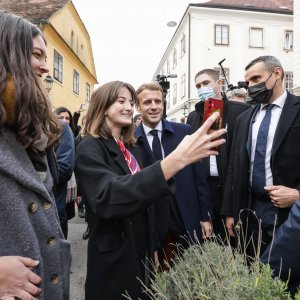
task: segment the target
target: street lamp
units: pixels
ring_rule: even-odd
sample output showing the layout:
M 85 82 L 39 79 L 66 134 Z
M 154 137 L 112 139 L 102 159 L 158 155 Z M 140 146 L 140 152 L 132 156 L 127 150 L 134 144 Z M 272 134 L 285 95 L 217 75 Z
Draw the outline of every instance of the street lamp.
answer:
M 54 80 L 53 79 L 50 75 L 49 73 L 45 78 L 44 80 L 45 84 L 45 87 L 48 93 L 51 91 L 53 84 Z
M 188 107 L 185 105 L 181 108 L 183 112 L 182 112 L 185 118 L 187 115 L 187 113 Z

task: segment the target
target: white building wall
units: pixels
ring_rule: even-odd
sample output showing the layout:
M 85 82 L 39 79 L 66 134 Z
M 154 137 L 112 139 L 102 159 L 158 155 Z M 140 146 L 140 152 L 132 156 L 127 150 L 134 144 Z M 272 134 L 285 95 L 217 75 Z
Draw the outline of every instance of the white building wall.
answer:
M 300 95 L 300 1 L 294 1 L 294 57 L 293 61 L 294 69 L 294 92 L 296 95 Z
M 226 61 L 222 64 L 224 68 L 229 68 L 229 83 L 236 85 L 238 81 L 244 80 L 244 67 L 253 59 L 262 55 L 272 55 L 277 57 L 282 63 L 284 70 L 289 71 L 293 71 L 293 51 L 287 52 L 284 51 L 284 34 L 285 30 L 293 30 L 293 15 L 288 15 L 221 9 L 190 7 L 179 26 L 157 70 L 165 67 L 167 58 L 169 58 L 171 69 L 171 73 L 177 73 L 178 79 L 171 79 L 170 96 L 171 105 L 167 111 L 168 119 L 179 121 L 183 118 L 182 106 L 186 104 L 191 112 L 197 100 L 197 93 L 194 83 L 195 74 L 202 69 L 219 67 L 217 63 L 226 57 Z M 215 45 L 214 37 L 215 24 L 229 25 L 229 45 L 225 46 Z M 264 28 L 264 48 L 253 48 L 249 47 L 249 33 L 250 27 Z M 190 88 L 186 87 L 186 95 L 182 99 L 180 96 L 180 78 L 185 72 L 187 81 L 189 77 L 191 82 L 185 82 Z M 183 31 L 186 37 L 186 54 L 181 60 L 180 55 L 180 41 Z M 173 58 L 173 51 L 175 44 L 177 49 L 177 67 L 172 70 Z M 173 85 L 177 83 L 177 103 L 173 105 Z M 188 40 L 189 34 L 191 38 L 190 43 L 190 63 L 188 56 L 189 52 L 188 48 L 189 44 Z M 190 19 L 191 29 L 189 33 L 189 18 L 188 14 L 190 14 Z M 191 70 L 188 76 L 188 70 Z

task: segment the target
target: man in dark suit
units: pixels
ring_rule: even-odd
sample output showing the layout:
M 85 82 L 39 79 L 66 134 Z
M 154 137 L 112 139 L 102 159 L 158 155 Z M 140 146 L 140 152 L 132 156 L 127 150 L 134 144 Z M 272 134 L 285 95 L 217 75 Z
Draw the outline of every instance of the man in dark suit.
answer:
M 216 235 L 220 236 L 223 240 L 226 238 L 225 221 L 220 214 L 224 188 L 226 180 L 232 136 L 234 122 L 237 116 L 251 107 L 247 104 L 234 101 L 228 101 L 225 94 L 222 95 L 221 90 L 222 81 L 219 78 L 219 74 L 216 70 L 210 69 L 204 69 L 197 73 L 195 77 L 195 82 L 200 100 L 200 102 L 195 105 L 195 110 L 190 113 L 187 119 L 187 124 L 190 124 L 194 133 L 203 124 L 204 102 L 209 97 L 223 100 L 224 106 L 222 127 L 227 128 L 226 144 L 221 146 L 219 152 L 219 156 L 214 156 L 208 157 L 202 160 L 202 163 L 209 187 L 210 194 L 213 206 L 213 210 L 215 219 L 213 221 L 213 228 Z
M 234 225 L 240 220 L 244 231 L 247 227 L 247 239 L 252 237 L 255 247 L 249 247 L 249 254 L 255 256 L 259 255 L 257 251 L 258 239 L 261 226 L 261 254 L 272 240 L 273 232 L 286 220 L 292 204 L 299 198 L 300 178 L 300 98 L 286 92 L 283 87 L 284 71 L 278 59 L 272 56 L 262 56 L 249 63 L 245 69 L 245 79 L 248 83 L 248 92 L 250 97 L 257 102 L 257 105 L 240 115 L 236 121 L 234 131 L 229 168 L 222 211 L 226 217 L 226 225 L 231 235 L 234 235 Z
M 161 251 L 168 249 L 167 244 L 171 241 L 186 246 L 186 242 L 181 236 L 185 236 L 193 240 L 196 232 L 198 240 L 211 236 L 211 207 L 208 195 L 208 188 L 204 176 L 201 163 L 195 163 L 185 168 L 175 176 L 175 195 L 164 199 L 154 204 L 155 226 Z M 136 144 L 140 151 L 144 167 L 151 165 L 157 160 L 162 159 L 173 151 L 185 136 L 191 134 L 191 129 L 189 125 L 174 123 L 162 119 L 164 107 L 163 102 L 163 92 L 161 86 L 157 83 L 149 83 L 141 86 L 137 91 L 137 99 L 136 108 L 141 115 L 143 120 L 141 125 L 135 130 Z

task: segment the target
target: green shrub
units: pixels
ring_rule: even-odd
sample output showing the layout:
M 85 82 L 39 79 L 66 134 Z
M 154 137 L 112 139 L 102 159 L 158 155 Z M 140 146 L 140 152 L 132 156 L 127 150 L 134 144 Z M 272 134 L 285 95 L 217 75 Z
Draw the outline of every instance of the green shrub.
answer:
M 165 300 L 222 299 L 239 300 L 243 299 L 268 300 L 280 300 L 291 299 L 290 295 L 287 291 L 287 284 L 276 278 L 272 278 L 272 272 L 269 266 L 265 265 L 260 265 L 258 261 L 254 262 L 249 268 L 243 255 L 233 250 L 231 247 L 209 241 L 201 245 L 194 245 L 182 253 L 181 257 L 177 258 L 172 268 L 167 272 L 157 273 L 152 283 L 152 289 L 146 291 L 151 299 Z

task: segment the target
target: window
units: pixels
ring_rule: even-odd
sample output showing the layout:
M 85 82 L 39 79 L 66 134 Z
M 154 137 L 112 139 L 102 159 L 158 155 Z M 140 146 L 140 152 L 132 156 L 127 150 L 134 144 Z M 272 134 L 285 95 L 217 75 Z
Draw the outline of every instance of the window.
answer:
M 229 45 L 229 26 L 227 25 L 215 25 L 215 45 Z
M 182 99 L 185 95 L 186 81 L 186 76 L 184 73 L 181 77 L 180 93 L 180 96 Z
M 74 44 L 74 33 L 72 29 L 71 34 L 71 47 L 73 50 Z
M 219 72 L 219 79 L 223 80 L 222 81 L 222 85 L 221 90 L 222 92 L 226 92 L 228 87 L 227 88 L 227 84 L 222 72 L 221 68 L 214 68 L 215 70 Z M 229 81 L 229 68 L 224 68 L 224 70 L 228 83 Z
M 174 84 L 173 87 L 173 104 L 176 104 L 177 100 L 177 84 Z
M 285 72 L 285 89 L 290 92 L 294 91 L 293 90 L 293 72 Z
M 293 31 L 285 31 L 284 44 L 284 49 L 287 50 L 293 50 Z
M 85 101 L 88 102 L 89 102 L 90 98 L 90 87 L 89 83 L 86 83 L 86 90 Z
M 73 76 L 73 92 L 78 95 L 79 93 L 79 73 L 75 70 L 74 69 Z
M 166 105 L 166 109 L 170 109 L 170 92 L 168 92 L 166 96 L 166 103 L 167 101 Z
M 262 48 L 263 46 L 263 28 L 255 28 L 251 27 L 250 29 L 249 36 L 249 46 L 251 47 L 258 48 Z
M 54 51 L 54 70 L 53 75 L 55 79 L 62 83 L 63 73 L 63 58 L 55 49 Z
M 181 39 L 181 58 L 183 57 L 186 51 L 186 41 L 184 33 Z
M 168 58 L 167 63 L 167 74 L 165 75 L 169 75 L 170 73 L 170 63 Z
M 175 69 L 177 65 L 177 52 L 176 47 L 173 52 L 173 69 Z

